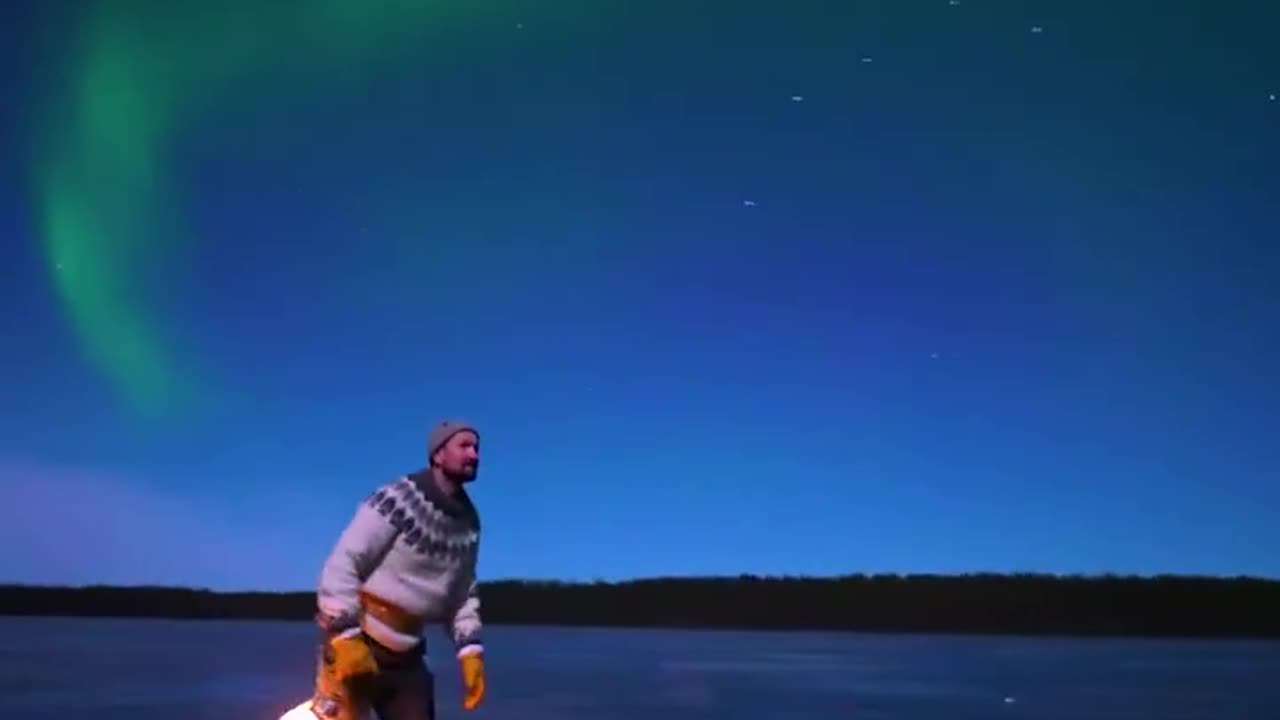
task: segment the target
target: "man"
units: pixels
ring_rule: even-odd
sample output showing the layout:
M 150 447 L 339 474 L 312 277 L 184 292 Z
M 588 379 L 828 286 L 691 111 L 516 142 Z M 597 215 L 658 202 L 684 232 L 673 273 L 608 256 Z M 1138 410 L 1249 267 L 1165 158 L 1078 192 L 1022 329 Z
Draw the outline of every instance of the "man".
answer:
M 327 720 L 358 720 L 374 710 L 381 720 L 435 720 L 434 677 L 425 663 L 424 625 L 429 622 L 442 623 L 451 636 L 465 686 L 464 709 L 473 711 L 485 694 L 481 624 L 475 571 L 479 544 L 479 517 L 463 486 L 476 478 L 479 461 L 479 436 L 474 427 L 460 420 L 439 422 L 428 434 L 428 467 L 381 486 L 360 505 L 325 562 L 319 582 L 317 620 L 325 634 L 310 711 Z

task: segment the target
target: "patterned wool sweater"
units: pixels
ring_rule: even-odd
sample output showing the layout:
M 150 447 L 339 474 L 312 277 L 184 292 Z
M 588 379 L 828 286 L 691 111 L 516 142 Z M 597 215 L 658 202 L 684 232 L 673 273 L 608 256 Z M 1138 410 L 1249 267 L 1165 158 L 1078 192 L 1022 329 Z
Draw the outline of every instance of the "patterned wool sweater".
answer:
M 421 470 L 381 486 L 361 503 L 324 564 L 318 588 L 318 610 L 339 625 L 354 625 L 361 615 L 358 592 L 361 588 L 431 622 L 441 623 L 452 637 L 458 656 L 482 650 L 476 571 L 480 531 L 478 515 L 467 494 L 461 491 L 454 497 L 444 494 L 431 478 L 429 470 Z M 402 634 L 370 616 L 365 617 L 365 630 L 375 640 L 394 651 L 410 650 L 423 639 Z

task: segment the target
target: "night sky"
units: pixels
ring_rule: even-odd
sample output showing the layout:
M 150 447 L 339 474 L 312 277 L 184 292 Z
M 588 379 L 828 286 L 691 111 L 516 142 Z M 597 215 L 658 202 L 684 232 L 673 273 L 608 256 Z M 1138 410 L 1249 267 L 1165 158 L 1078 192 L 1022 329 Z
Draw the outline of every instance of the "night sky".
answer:
M 734 2 L 120 2 L 0 10 L 0 239 L 0 358 L 0 582 L 185 584 L 217 588 L 308 589 L 355 505 L 376 486 L 423 464 L 429 424 L 455 414 L 480 425 L 484 459 L 472 493 L 484 517 L 483 578 L 612 579 L 663 574 L 1028 571 L 1280 575 L 1280 49 L 1280 4 L 1269 2 L 1032 2 L 961 0 Z

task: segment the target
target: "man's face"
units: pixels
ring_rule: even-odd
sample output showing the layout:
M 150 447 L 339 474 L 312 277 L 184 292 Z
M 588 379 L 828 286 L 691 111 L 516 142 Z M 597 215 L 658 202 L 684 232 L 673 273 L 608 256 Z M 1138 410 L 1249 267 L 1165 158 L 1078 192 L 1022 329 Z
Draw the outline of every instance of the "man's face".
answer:
M 478 471 L 479 457 L 479 438 L 474 432 L 467 430 L 455 434 L 437 451 L 436 458 L 437 463 L 445 475 L 460 482 L 468 482 L 474 479 Z

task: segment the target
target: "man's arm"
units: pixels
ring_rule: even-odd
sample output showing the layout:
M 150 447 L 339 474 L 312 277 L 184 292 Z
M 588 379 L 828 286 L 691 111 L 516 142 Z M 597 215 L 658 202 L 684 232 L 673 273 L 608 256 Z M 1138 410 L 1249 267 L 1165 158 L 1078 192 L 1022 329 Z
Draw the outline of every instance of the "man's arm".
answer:
M 322 568 L 317 595 L 317 603 L 322 623 L 333 633 L 356 626 L 359 622 L 360 606 L 358 591 L 390 547 L 398 531 L 379 509 L 379 505 L 387 500 L 386 492 L 375 492 L 358 506 L 351 520 L 333 547 Z
M 458 658 L 471 654 L 483 652 L 481 633 L 483 625 L 480 614 L 480 604 L 477 581 L 473 578 L 463 599 L 455 608 L 448 620 L 448 630 L 454 642 Z

